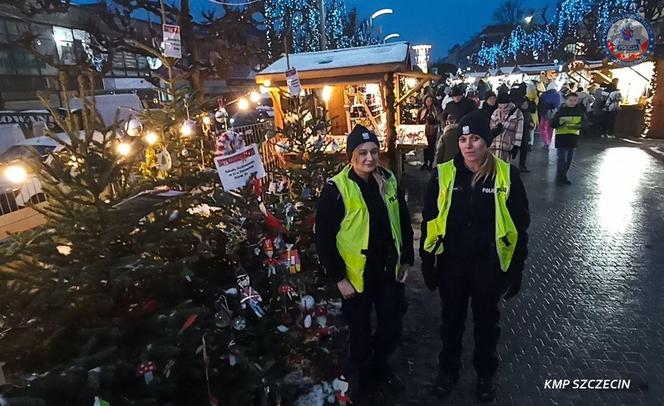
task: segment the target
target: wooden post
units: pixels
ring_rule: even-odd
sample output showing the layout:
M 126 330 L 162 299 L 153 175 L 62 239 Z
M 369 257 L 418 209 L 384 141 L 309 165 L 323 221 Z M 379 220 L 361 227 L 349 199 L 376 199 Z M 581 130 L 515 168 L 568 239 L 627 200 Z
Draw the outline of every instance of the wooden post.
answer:
M 390 163 L 390 169 L 394 171 L 397 177 L 400 178 L 402 170 L 401 165 L 401 160 L 397 153 L 396 143 L 395 96 L 395 76 L 393 72 L 385 73 L 384 81 L 386 104 L 386 139 L 388 150 L 388 155 Z

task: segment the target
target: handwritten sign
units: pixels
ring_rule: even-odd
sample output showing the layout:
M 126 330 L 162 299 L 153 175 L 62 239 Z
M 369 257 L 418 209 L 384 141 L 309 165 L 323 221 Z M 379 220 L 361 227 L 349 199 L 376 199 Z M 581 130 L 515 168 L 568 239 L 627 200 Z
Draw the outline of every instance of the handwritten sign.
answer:
M 259 179 L 265 177 L 266 175 L 256 144 L 253 144 L 240 150 L 234 154 L 216 157 L 214 160 L 222 185 L 225 190 L 231 190 L 241 188 L 246 185 L 253 175 Z
M 298 96 L 301 91 L 301 84 L 296 70 L 297 69 L 293 68 L 285 72 L 287 85 L 288 85 L 290 96 Z
M 163 24 L 163 32 L 164 54 L 165 57 L 182 58 L 181 39 L 181 33 L 180 26 L 177 25 Z

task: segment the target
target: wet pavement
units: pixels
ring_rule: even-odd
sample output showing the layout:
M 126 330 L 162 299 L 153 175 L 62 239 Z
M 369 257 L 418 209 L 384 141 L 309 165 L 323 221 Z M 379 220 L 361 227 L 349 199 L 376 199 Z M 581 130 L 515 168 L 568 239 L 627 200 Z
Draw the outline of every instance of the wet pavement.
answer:
M 555 149 L 548 151 L 537 145 L 528 159 L 531 173 L 522 175 L 529 196 L 531 215 L 529 254 L 520 295 L 501 306 L 503 330 L 498 350 L 502 360 L 497 379 L 498 392 L 496 404 L 525 406 L 558 405 L 664 405 L 664 241 L 664 164 L 636 144 L 615 140 L 593 140 L 585 142 L 577 149 L 569 176 L 573 185 L 557 187 L 554 183 L 556 158 Z M 408 385 L 408 392 L 396 403 L 400 405 L 474 405 L 475 374 L 472 365 L 472 321 L 470 311 L 465 335 L 462 377 L 458 388 L 443 403 L 432 395 L 432 387 L 437 371 L 437 355 L 441 345 L 438 337 L 440 305 L 437 292 L 431 293 L 425 286 L 416 262 L 407 291 L 410 304 L 404 327 L 404 342 L 395 359 L 395 364 Z M 630 379 L 630 391 L 597 390 L 545 389 L 546 379 Z M 419 171 L 412 161 L 403 177 L 418 241 L 421 218 L 421 199 L 428 173 Z

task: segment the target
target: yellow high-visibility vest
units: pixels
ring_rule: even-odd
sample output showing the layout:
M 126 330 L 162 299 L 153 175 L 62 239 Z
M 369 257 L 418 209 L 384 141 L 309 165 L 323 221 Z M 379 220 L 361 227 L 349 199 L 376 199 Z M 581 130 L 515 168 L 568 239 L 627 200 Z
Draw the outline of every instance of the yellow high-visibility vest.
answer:
M 358 184 L 348 177 L 352 166 L 348 165 L 338 174 L 331 179 L 337 187 L 344 202 L 345 214 L 336 237 L 336 246 L 346 266 L 346 274 L 349 281 L 358 293 L 362 293 L 364 289 L 364 282 L 363 278 L 366 262 L 366 252 L 369 240 L 369 211 Z M 394 242 L 397 254 L 397 262 L 395 272 L 395 277 L 399 270 L 402 240 L 399 205 L 397 194 L 397 181 L 393 173 L 388 170 L 391 175 L 385 182 L 384 190 L 381 191 L 387 210 Z
M 497 253 L 502 271 L 507 272 L 512 259 L 518 238 L 518 233 L 507 206 L 507 201 L 510 190 L 510 164 L 496 157 L 497 168 L 494 187 L 495 205 L 495 236 Z M 438 209 L 438 217 L 427 222 L 427 234 L 424 245 L 424 251 L 438 255 L 444 252 L 443 240 L 446 233 L 447 218 L 451 205 L 456 169 L 453 160 L 445 163 L 437 165 L 439 185 L 439 192 L 437 201 Z

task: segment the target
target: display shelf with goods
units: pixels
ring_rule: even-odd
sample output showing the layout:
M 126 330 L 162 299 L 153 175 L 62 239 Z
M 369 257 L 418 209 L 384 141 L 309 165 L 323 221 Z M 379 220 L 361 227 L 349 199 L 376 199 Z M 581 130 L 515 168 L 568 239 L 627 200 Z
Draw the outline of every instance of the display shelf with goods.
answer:
M 349 85 L 344 88 L 344 104 L 347 120 L 347 129 L 352 129 L 355 125 L 360 124 L 372 130 L 382 136 L 385 131 L 385 121 L 383 105 L 383 98 L 379 84 L 375 83 L 369 83 L 358 85 Z

